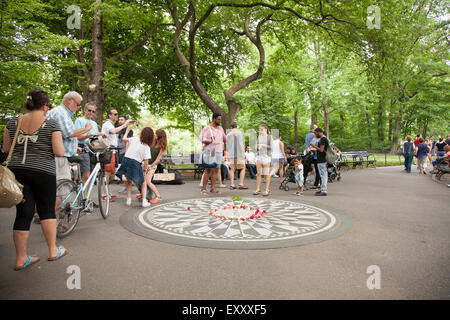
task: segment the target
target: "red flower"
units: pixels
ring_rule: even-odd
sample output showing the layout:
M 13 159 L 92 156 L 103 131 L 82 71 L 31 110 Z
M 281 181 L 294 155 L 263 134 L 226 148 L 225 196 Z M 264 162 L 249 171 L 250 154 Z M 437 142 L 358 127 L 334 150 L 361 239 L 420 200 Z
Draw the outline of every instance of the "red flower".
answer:
M 245 219 L 243 218 L 240 220 L 245 221 Z

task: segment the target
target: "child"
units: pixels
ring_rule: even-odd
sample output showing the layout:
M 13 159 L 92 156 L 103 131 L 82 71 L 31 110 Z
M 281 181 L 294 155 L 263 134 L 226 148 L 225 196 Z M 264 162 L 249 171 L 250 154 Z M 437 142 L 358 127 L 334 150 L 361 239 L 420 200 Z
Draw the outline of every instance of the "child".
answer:
M 151 181 L 153 176 L 162 156 L 167 150 L 167 138 L 166 133 L 163 129 L 158 129 L 155 133 L 156 137 L 151 148 L 151 157 L 155 159 L 148 168 L 145 172 L 145 179 L 148 186 L 154 194 L 156 196 L 149 201 L 152 203 L 156 203 L 160 202 L 161 198 L 159 193 L 155 185 Z
M 131 196 L 132 182 L 140 189 L 141 193 L 148 196 L 147 191 L 147 184 L 144 178 L 144 173 L 147 169 L 148 165 L 148 161 L 151 157 L 150 147 L 153 143 L 154 135 L 153 129 L 149 127 L 146 127 L 141 130 L 140 136 L 136 136 L 129 138 L 128 137 L 131 127 L 132 126 L 128 126 L 123 139 L 124 142 L 129 142 L 129 147 L 125 154 L 120 167 L 117 171 L 116 175 L 120 176 L 125 175 L 127 179 L 125 183 L 127 194 L 126 205 L 131 206 Z M 142 207 L 147 207 L 151 205 L 144 196 L 142 202 Z M 143 161 L 144 170 L 141 165 Z
M 304 181 L 303 168 L 302 159 L 301 157 L 297 157 L 294 159 L 295 173 L 295 179 L 297 186 L 297 192 L 294 194 L 298 196 L 303 195 L 303 187 Z

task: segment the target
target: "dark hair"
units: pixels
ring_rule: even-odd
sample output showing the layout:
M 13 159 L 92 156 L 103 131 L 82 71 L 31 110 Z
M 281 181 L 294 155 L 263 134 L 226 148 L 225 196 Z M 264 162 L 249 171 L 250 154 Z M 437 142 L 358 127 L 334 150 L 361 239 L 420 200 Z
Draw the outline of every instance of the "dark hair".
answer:
M 146 144 L 149 146 L 151 146 L 153 142 L 154 138 L 154 133 L 153 129 L 149 127 L 144 127 L 140 134 L 140 139 L 141 143 Z
M 421 136 L 418 141 L 420 142 L 418 143 L 423 143 L 424 141 L 424 140 Z
M 117 117 L 121 118 L 125 118 L 123 119 L 127 120 L 127 116 L 123 114 L 121 114 Z
M 266 129 L 268 135 L 269 133 L 270 135 L 270 130 L 268 126 L 265 124 L 261 124 L 260 127 L 262 127 Z
M 297 156 L 296 158 L 295 156 L 295 160 L 297 160 L 302 161 L 302 157 L 301 156 Z
M 50 100 L 46 92 L 41 90 L 30 90 L 27 95 L 27 100 L 24 104 L 23 107 L 31 111 L 40 109 L 43 105 L 48 104 L 50 105 Z
M 219 116 L 223 116 L 222 115 L 221 113 L 215 113 L 217 112 L 213 113 L 212 120 L 213 120 L 219 117 Z
M 113 112 L 110 111 L 114 110 L 118 110 L 114 108 L 110 108 L 107 110 L 107 114 L 109 115 Z
M 167 149 L 167 136 L 165 131 L 161 129 L 157 129 L 159 130 L 156 130 L 155 134 L 161 149 L 164 153 Z
M 320 128 L 318 127 L 313 131 L 323 133 L 325 132 Z
M 233 121 L 230 126 L 230 127 L 234 129 L 235 128 L 237 128 L 237 123 L 234 121 Z

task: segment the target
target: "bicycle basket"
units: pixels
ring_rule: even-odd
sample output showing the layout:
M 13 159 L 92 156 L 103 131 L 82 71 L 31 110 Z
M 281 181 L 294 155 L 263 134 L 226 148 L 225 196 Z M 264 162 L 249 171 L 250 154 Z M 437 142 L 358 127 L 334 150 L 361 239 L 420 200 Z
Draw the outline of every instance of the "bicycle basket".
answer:
M 109 150 L 99 155 L 99 159 L 101 164 L 108 164 L 111 162 L 112 158 L 112 151 Z M 91 163 L 97 163 L 96 155 L 94 154 L 90 154 L 90 159 Z

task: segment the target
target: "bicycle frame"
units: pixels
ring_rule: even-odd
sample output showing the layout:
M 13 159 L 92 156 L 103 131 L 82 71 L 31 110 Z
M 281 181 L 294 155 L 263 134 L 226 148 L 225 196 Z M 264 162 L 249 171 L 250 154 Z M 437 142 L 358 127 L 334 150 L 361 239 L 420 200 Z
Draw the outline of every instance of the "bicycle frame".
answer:
M 86 181 L 84 185 L 81 181 L 77 187 L 77 194 L 70 206 L 72 210 L 77 210 L 84 209 L 85 205 L 85 200 L 89 199 L 94 185 L 93 181 L 96 179 L 98 174 L 101 169 L 101 163 L 100 165 L 99 155 L 105 152 L 107 149 L 102 152 L 94 152 L 88 148 L 90 152 L 96 155 L 97 162 L 87 181 Z M 58 206 L 58 209 L 61 209 L 63 204 L 65 204 L 66 200 L 71 196 L 72 192 L 70 192 L 61 202 Z M 81 196 L 81 204 L 83 205 L 77 206 L 75 205 Z M 86 186 L 89 186 L 88 192 L 86 197 L 85 194 Z

